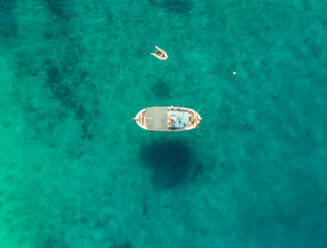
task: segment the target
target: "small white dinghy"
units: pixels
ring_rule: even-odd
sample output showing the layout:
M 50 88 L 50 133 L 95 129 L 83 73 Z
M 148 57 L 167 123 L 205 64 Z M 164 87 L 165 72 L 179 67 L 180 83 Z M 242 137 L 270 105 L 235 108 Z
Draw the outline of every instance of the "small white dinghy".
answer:
M 151 107 L 143 109 L 139 111 L 135 118 L 137 124 L 142 128 L 146 130 L 155 131 L 181 131 L 190 130 L 195 128 L 200 124 L 201 118 L 199 114 L 195 111 L 189 108 L 181 107 L 176 107 L 170 106 L 172 107 Z

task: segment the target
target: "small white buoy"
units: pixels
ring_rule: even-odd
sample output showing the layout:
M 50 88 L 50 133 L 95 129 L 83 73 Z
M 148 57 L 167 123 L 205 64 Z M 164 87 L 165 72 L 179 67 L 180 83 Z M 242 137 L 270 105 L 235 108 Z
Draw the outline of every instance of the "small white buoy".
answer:
M 234 70 L 233 75 L 236 75 L 236 72 Z

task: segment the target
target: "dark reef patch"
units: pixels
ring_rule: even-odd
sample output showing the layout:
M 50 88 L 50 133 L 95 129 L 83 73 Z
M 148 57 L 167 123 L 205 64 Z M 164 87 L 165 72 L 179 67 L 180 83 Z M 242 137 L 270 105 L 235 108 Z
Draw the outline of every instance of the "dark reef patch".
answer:
M 167 83 L 166 83 L 162 81 L 158 81 L 153 87 L 151 87 L 152 92 L 153 92 L 155 97 L 162 98 L 169 98 L 171 97 L 170 93 L 170 89 Z
M 17 28 L 15 20 L 12 14 L 14 7 L 15 1 L 13 0 L 0 0 L 0 42 L 3 37 L 12 37 L 16 35 Z
M 143 202 L 142 214 L 143 216 L 147 216 L 149 210 L 148 201 L 146 198 Z
M 88 74 L 86 71 L 82 71 L 79 73 L 80 81 L 83 81 L 87 78 Z
M 73 100 L 73 98 L 74 94 L 72 90 L 69 86 L 65 84 L 64 79 L 65 78 L 64 74 L 57 66 L 51 65 L 46 70 L 47 78 L 46 82 L 52 92 L 56 98 L 56 99 L 60 101 L 62 105 L 70 109 L 75 109 L 77 105 Z
M 87 119 L 85 118 L 82 124 L 82 129 L 84 134 L 83 135 L 83 139 L 87 138 L 89 139 L 91 139 L 95 136 L 90 132 L 90 123 L 89 118 Z
M 57 240 L 52 238 L 47 238 L 44 242 L 42 246 L 40 247 L 45 248 L 58 248 L 56 247 L 60 248 L 58 247 L 63 248 L 67 246 L 63 246 L 63 245 L 59 243 L 61 242 Z
M 84 107 L 82 106 L 78 106 L 75 113 L 76 113 L 76 118 L 79 119 L 85 119 L 87 115 L 87 113 Z
M 178 141 L 172 141 L 167 140 L 163 141 L 156 141 L 149 145 L 144 145 L 141 149 L 141 159 L 142 163 L 151 169 L 153 173 L 153 179 L 155 187 L 164 188 L 173 188 L 186 182 L 189 172 L 195 168 L 192 168 L 198 164 L 195 160 L 194 155 L 194 151 L 185 144 Z
M 15 74 L 18 78 L 22 78 L 26 76 L 27 75 L 33 77 L 37 76 L 40 71 L 40 70 L 34 63 L 34 58 L 31 58 L 27 51 L 20 51 L 19 53 L 18 51 L 16 58 L 15 57 L 16 67 Z
M 67 243 L 60 234 L 62 234 L 62 230 L 61 229 L 59 234 L 57 231 L 58 230 L 54 230 L 47 226 L 42 226 L 44 225 L 40 226 L 40 227 L 38 235 L 34 241 L 35 242 L 33 247 L 38 248 L 66 248 L 70 247 L 67 244 Z
M 187 14 L 192 10 L 193 6 L 193 2 L 189 0 L 149 0 L 150 5 L 151 5 L 154 7 L 159 7 L 164 9 L 165 11 L 178 14 Z
M 53 13 L 59 17 L 65 20 L 67 20 L 70 18 L 70 14 L 67 11 L 66 5 L 68 1 L 66 0 L 45 0 L 46 5 L 50 11 L 52 13 Z
M 72 111 L 75 115 L 75 119 L 82 121 L 81 125 L 83 132 L 82 138 L 85 139 L 85 138 L 92 139 L 93 135 L 90 131 L 91 116 L 96 116 L 97 112 L 92 113 L 88 113 L 83 104 L 78 98 L 74 91 L 73 87 L 69 84 L 69 80 L 64 80 L 72 74 L 72 70 L 62 70 L 57 66 L 52 64 L 51 60 L 46 60 L 45 65 L 46 69 L 45 69 L 47 77 L 46 82 L 50 90 L 54 96 L 56 100 L 58 100 L 63 107 Z M 88 75 L 82 72 L 82 77 L 86 77 Z
M 53 66 L 48 67 L 46 71 L 48 78 L 47 83 L 50 85 L 56 85 L 62 82 L 63 78 L 58 67 L 51 65 Z
M 115 244 L 111 247 L 114 248 L 132 248 L 132 246 L 130 242 L 131 241 L 127 241 L 121 244 Z

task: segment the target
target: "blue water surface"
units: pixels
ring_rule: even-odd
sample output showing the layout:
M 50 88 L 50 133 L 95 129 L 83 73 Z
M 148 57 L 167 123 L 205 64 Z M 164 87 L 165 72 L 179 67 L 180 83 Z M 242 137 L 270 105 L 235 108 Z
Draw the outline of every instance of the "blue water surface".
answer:
M 281 0 L 201 0 L 102 0 L 0 0 L 0 247 L 7 248 L 296 248 L 327 248 L 327 48 L 327 1 Z M 203 119 L 198 129 L 186 132 L 150 132 L 140 129 L 132 119 L 145 106 L 186 106 L 198 111 Z M 165 50 L 169 57 L 167 61 L 160 61 L 150 55 L 156 45 Z

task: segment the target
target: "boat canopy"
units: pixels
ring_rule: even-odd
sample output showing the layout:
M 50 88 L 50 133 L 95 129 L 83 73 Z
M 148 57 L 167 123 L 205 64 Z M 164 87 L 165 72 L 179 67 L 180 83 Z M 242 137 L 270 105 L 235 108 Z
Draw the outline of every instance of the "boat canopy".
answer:
M 170 125 L 173 129 L 178 128 L 183 128 L 188 126 L 189 122 L 189 116 L 188 111 L 179 109 L 175 109 L 173 110 L 169 110 L 167 114 L 168 114 L 168 121 L 169 119 L 171 121 Z

